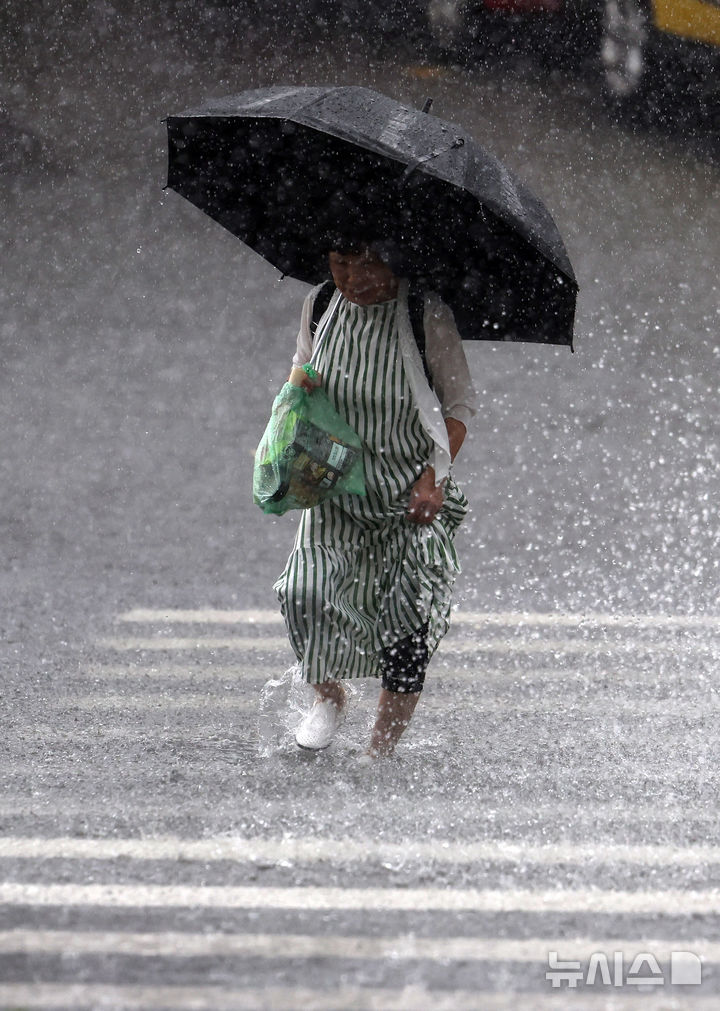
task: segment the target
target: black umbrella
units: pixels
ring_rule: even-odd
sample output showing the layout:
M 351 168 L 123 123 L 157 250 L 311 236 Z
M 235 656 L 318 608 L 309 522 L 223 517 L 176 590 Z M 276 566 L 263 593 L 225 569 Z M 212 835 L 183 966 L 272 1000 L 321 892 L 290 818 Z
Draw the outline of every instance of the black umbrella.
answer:
M 284 273 L 313 284 L 328 276 L 327 250 L 350 238 L 383 240 L 393 268 L 437 292 L 452 308 L 461 334 L 467 339 L 529 341 L 571 345 L 577 285 L 563 242 L 546 207 L 497 160 L 456 126 L 367 89 L 356 87 L 273 87 L 245 92 L 167 119 L 169 162 L 168 186 L 207 213 Z

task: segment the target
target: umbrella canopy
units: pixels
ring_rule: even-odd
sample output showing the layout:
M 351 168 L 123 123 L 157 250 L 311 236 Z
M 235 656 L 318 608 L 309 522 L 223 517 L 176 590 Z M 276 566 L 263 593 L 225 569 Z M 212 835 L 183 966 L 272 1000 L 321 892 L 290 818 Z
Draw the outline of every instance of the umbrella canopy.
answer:
M 273 87 L 241 93 L 167 119 L 169 154 L 168 185 L 237 236 L 284 273 L 313 284 L 328 277 L 327 252 L 347 240 L 381 240 L 393 269 L 437 292 L 453 309 L 460 332 L 465 339 L 528 341 L 571 345 L 577 285 L 562 239 L 547 208 L 499 162 L 456 126 L 367 89 L 356 87 Z

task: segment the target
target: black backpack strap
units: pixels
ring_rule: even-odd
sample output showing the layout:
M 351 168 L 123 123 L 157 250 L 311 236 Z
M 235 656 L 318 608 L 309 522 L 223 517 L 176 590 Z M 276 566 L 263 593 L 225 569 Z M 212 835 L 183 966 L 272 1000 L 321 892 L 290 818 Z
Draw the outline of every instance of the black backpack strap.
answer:
M 314 340 L 320 320 L 327 310 L 333 295 L 337 289 L 331 281 L 325 281 L 316 294 L 312 309 L 310 332 L 313 340 Z
M 408 293 L 408 309 L 411 326 L 429 386 L 433 389 L 433 382 L 427 360 L 424 320 L 425 298 L 422 289 L 411 284 Z

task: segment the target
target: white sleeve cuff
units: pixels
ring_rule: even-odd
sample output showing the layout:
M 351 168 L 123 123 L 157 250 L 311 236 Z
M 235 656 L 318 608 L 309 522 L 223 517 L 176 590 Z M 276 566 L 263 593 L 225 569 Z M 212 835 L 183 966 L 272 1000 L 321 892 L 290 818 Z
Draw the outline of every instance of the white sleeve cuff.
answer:
M 455 405 L 442 412 L 445 419 L 452 418 L 462 423 L 468 430 L 473 417 L 476 411 L 468 406 L 460 405 Z

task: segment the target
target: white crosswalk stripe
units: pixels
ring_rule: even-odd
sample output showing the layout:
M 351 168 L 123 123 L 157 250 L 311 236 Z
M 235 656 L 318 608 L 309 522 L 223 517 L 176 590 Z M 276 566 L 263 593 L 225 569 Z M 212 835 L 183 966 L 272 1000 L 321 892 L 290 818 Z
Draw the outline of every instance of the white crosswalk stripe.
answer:
M 342 985 L 330 992 L 305 986 L 279 987 L 271 984 L 258 989 L 249 987 L 235 989 L 219 985 L 193 986 L 167 986 L 66 984 L 0 984 L 0 1001 L 5 1007 L 43 1009 L 54 1007 L 71 1008 L 75 1011 L 97 1011 L 102 1008 L 128 1011 L 271 1011 L 300 1008 L 310 1011 L 424 1011 L 432 1006 L 433 1011 L 519 1011 L 518 995 L 455 989 L 449 992 L 417 986 L 396 989 Z M 600 1011 L 638 1011 L 638 995 L 621 996 L 596 993 L 574 998 L 573 1008 L 586 1007 Z M 642 995 L 642 1011 L 681 1011 L 687 1006 L 683 998 L 651 995 Z M 558 1011 L 558 994 L 532 994 L 532 1003 L 524 1006 L 534 1011 Z M 693 999 L 692 1008 L 698 1011 L 717 1011 L 717 1001 L 715 997 Z
M 212 636 L 196 637 L 169 637 L 161 636 L 151 637 L 109 636 L 98 641 L 102 648 L 118 652 L 137 652 L 150 651 L 173 652 L 229 650 L 241 653 L 256 652 L 288 652 L 288 643 L 286 637 L 274 636 L 263 636 L 251 637 L 238 635 L 223 637 Z
M 663 845 L 638 845 L 603 843 L 538 845 L 505 841 L 464 842 L 440 838 L 427 842 L 413 838 L 393 843 L 359 841 L 351 838 L 316 837 L 308 839 L 221 837 L 202 839 L 185 839 L 174 837 L 147 839 L 104 839 L 0 837 L 0 859 L 17 858 L 29 859 L 156 860 L 234 861 L 243 863 L 326 862 L 351 862 L 384 861 L 393 863 L 417 861 L 444 864 L 458 864 L 492 861 L 511 863 L 552 864 L 602 862 L 629 862 L 658 867 L 665 865 L 694 866 L 720 862 L 720 846 L 699 845 L 691 847 Z
M 267 959 L 290 958 L 312 958 L 375 961 L 379 959 L 409 960 L 492 962 L 499 960 L 542 964 L 550 951 L 566 948 L 574 959 L 588 960 L 596 952 L 610 953 L 621 952 L 625 963 L 631 962 L 638 950 L 636 940 L 612 938 L 574 938 L 570 947 L 564 937 L 531 938 L 520 940 L 465 936 L 421 938 L 412 937 L 298 935 L 277 933 L 261 934 L 166 932 L 137 932 L 115 931 L 101 934 L 63 930 L 0 930 L 0 955 L 11 952 L 60 954 L 67 957 L 101 953 L 111 953 L 148 957 L 159 956 L 181 958 L 216 956 L 250 956 Z M 669 962 L 673 951 L 689 947 L 701 950 L 706 961 L 720 962 L 720 943 L 685 939 L 655 943 L 653 951 L 659 962 Z
M 191 665 L 168 661 L 159 661 L 155 658 L 149 663 L 130 662 L 80 665 L 80 673 L 87 684 L 110 679 L 174 683 L 196 680 L 211 682 L 262 682 L 277 675 L 283 668 L 283 661 L 274 663 L 260 662 L 252 655 L 245 663 L 223 659 L 222 664 L 213 658 L 204 658 L 204 663 Z M 483 659 L 482 664 L 468 661 L 461 666 L 450 660 L 446 651 L 434 659 L 429 675 L 430 680 L 439 682 L 459 681 L 505 682 L 513 686 L 520 681 L 525 684 L 536 681 L 544 685 L 557 681 L 572 683 L 590 683 L 611 677 L 615 674 L 604 666 L 591 665 L 585 662 L 580 667 L 576 661 L 572 667 L 553 662 L 543 667 L 524 665 L 521 671 L 511 664 L 491 666 Z M 630 685 L 643 682 L 658 683 L 657 667 L 650 665 L 642 667 L 636 664 L 630 669 L 624 668 L 623 683 Z M 706 677 L 700 669 L 684 669 L 679 673 L 664 672 L 663 684 L 686 687 Z
M 86 837 L 48 832 L 48 817 L 100 819 L 103 804 L 127 806 L 137 757 L 164 747 L 192 791 L 203 787 L 202 764 L 220 758 L 247 775 L 260 685 L 293 662 L 278 614 L 264 610 L 135 608 L 118 615 L 115 631 L 95 641 L 94 652 L 45 702 L 44 719 L 33 724 L 33 739 L 43 758 L 17 753 L 12 769 L 18 783 L 33 781 L 32 796 L 0 801 L 0 816 L 7 824 L 47 826 L 41 835 L 19 829 L 0 838 L 0 902 L 6 918 L 0 934 L 0 1007 L 144 1008 L 203 1011 L 290 1008 L 404 1011 L 555 1009 L 561 997 L 546 980 L 550 952 L 586 965 L 601 952 L 628 968 L 639 952 L 652 952 L 665 977 L 642 1001 L 645 1008 L 680 1008 L 688 990 L 666 983 L 674 955 L 687 952 L 704 967 L 720 963 L 720 859 L 714 804 L 679 796 L 659 806 L 650 794 L 587 797 L 478 794 L 486 819 L 482 835 L 396 834 L 388 838 L 355 838 L 314 832 L 279 834 L 284 808 L 269 805 L 264 832 L 186 835 L 171 831 Z M 450 719 L 462 699 L 473 719 L 534 720 L 551 735 L 574 719 L 590 727 L 608 719 L 680 743 L 688 727 L 715 718 L 720 704 L 712 667 L 720 651 L 720 618 L 712 616 L 460 612 L 430 674 L 419 723 Z M 201 796 L 156 793 L 132 800 L 133 812 L 149 824 L 169 824 L 178 803 L 180 818 L 203 822 L 208 810 Z M 636 1008 L 637 996 L 626 978 L 622 987 L 587 987 L 572 994 L 574 1008 Z M 45 788 L 38 771 L 44 762 L 65 768 L 69 782 L 97 781 L 99 800 L 64 799 Z M 613 841 L 613 833 L 656 818 L 683 842 Z M 623 755 L 619 781 L 651 782 L 643 752 Z M 539 819 L 573 826 L 575 837 L 521 837 Z M 371 714 L 376 686 L 368 684 L 355 697 L 358 716 Z M 720 994 L 693 987 L 693 1007 L 717 1007 Z M 332 984 L 311 985 L 303 966 L 324 966 Z M 6 728 L 11 749 L 24 740 L 22 723 Z M 698 829 L 696 842 L 681 835 L 690 812 Z M 95 757 L 86 765 L 73 763 L 77 744 Z M 701 772 L 706 791 L 714 782 L 713 761 Z M 586 775 L 582 756 L 576 756 L 573 776 Z M 12 966 L 40 966 L 32 979 Z M 485 782 L 495 782 L 499 770 L 488 767 Z M 435 745 L 429 742 L 421 754 L 432 761 Z M 282 985 L 271 985 L 280 964 Z M 242 794 L 234 817 L 243 818 Z
M 509 808 L 499 800 L 487 809 L 493 827 L 507 829 L 508 825 L 530 826 L 539 814 L 556 823 L 572 823 L 576 828 L 581 825 L 588 833 L 601 829 L 608 831 L 614 826 L 626 826 L 638 821 L 648 822 L 658 811 L 657 803 L 638 800 L 629 807 L 625 798 L 620 800 L 596 801 L 590 807 L 578 810 L 578 804 L 571 800 L 563 801 L 552 799 L 539 804 L 518 803 Z M 36 789 L 32 798 L 22 801 L 0 799 L 0 818 L 17 818 L 25 814 L 37 819 L 52 809 L 52 792 Z M 718 818 L 715 806 L 711 804 L 692 813 L 693 827 L 702 826 L 703 835 L 715 837 Z M 690 818 L 688 805 L 663 806 L 661 817 L 663 825 L 680 829 Z M 82 819 L 83 815 L 99 816 L 102 812 L 102 804 L 69 800 L 62 805 L 62 811 L 76 819 Z M 194 742 L 197 738 L 197 731 L 174 729 L 170 732 L 158 733 L 157 741 L 161 743 Z M 140 797 L 135 804 L 135 811 L 144 819 L 157 810 L 157 802 Z M 41 743 L 58 747 L 70 740 L 69 735 L 45 732 L 38 737 Z M 125 744 L 138 734 L 133 730 L 116 729 L 108 733 L 110 739 Z M 188 800 L 184 806 L 184 812 L 188 817 L 201 815 L 205 808 L 203 802 Z M 228 735 L 217 731 L 206 742 L 209 749 L 228 743 Z
M 208 908 L 266 910 L 270 909 L 408 911 L 587 913 L 595 915 L 632 913 L 646 915 L 720 915 L 720 890 L 695 891 L 670 889 L 654 892 L 638 892 L 566 889 L 523 890 L 519 889 L 381 888 L 285 887 L 97 884 L 77 885 L 4 882 L 0 884 L 0 904 L 48 906 L 101 906 L 105 908 Z
M 720 615 L 672 615 L 666 614 L 624 615 L 594 612 L 573 614 L 532 612 L 489 612 L 481 613 L 455 610 L 452 617 L 453 625 L 529 627 L 559 626 L 576 627 L 621 627 L 633 629 L 653 628 L 668 629 L 709 629 L 720 633 Z M 166 609 L 136 608 L 118 615 L 117 621 L 125 623 L 161 625 L 165 624 L 240 625 L 282 625 L 282 620 L 278 612 L 265 610 L 228 610 L 208 608 L 188 609 Z
M 479 613 L 460 610 L 454 613 L 451 630 L 442 647 L 442 654 L 479 657 L 534 656 L 556 659 L 571 657 L 665 657 L 675 655 L 680 648 L 685 655 L 712 660 L 720 656 L 720 617 L 712 615 L 629 615 L 597 613 L 560 614 L 521 612 L 493 612 Z M 283 623 L 278 613 L 265 610 L 135 608 L 118 616 L 118 623 L 142 628 L 154 624 L 162 633 L 150 636 L 141 633 L 106 636 L 100 644 L 112 652 L 181 652 L 199 655 L 206 653 L 288 653 L 287 639 L 280 633 Z M 177 635 L 172 631 L 179 626 L 236 629 L 232 634 Z M 251 629 L 256 633 L 251 636 L 241 633 Z M 547 631 L 563 633 L 549 637 Z
M 572 655 L 612 655 L 659 656 L 677 654 L 679 643 L 672 641 L 611 641 L 607 640 L 585 641 L 578 639 L 527 640 L 479 639 L 448 637 L 444 647 L 444 653 L 478 656 L 485 655 L 548 655 L 561 657 Z M 196 653 L 220 651 L 231 651 L 237 653 L 287 653 L 288 643 L 284 637 L 276 636 L 166 636 L 160 635 L 155 637 L 139 636 L 109 636 L 100 640 L 99 645 L 104 649 L 120 653 L 133 652 L 185 652 Z M 686 654 L 714 659 L 720 656 L 720 641 L 693 640 L 682 643 L 682 650 Z
M 170 697 L 165 694 L 151 692 L 142 695 L 121 693 L 74 696 L 69 699 L 58 698 L 55 709 L 73 708 L 87 711 L 104 710 L 148 711 L 155 709 L 171 710 L 226 711 L 235 710 L 252 713 L 257 712 L 257 700 L 232 697 L 219 697 L 201 693 L 187 693 Z M 613 716 L 653 717 L 675 723 L 679 720 L 700 720 L 720 710 L 720 696 L 711 697 L 701 704 L 679 696 L 668 699 L 624 699 L 613 703 Z M 508 713 L 517 718 L 551 713 L 560 718 L 563 714 L 575 717 L 591 716 L 598 713 L 598 698 L 578 701 L 552 697 L 529 702 L 506 699 L 483 699 L 473 709 L 478 715 Z M 456 704 L 452 697 L 426 697 L 424 710 L 446 709 Z

